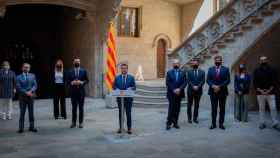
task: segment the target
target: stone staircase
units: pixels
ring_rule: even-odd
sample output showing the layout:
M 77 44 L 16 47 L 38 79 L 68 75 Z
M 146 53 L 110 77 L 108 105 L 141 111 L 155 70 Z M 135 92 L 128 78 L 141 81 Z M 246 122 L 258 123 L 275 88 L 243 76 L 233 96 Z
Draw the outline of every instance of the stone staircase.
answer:
M 134 98 L 134 106 L 139 107 L 151 108 L 168 107 L 168 101 L 166 98 L 166 92 L 165 81 L 163 80 L 158 80 L 154 81 L 149 81 L 141 82 L 137 82 L 137 87 L 136 94 Z M 182 101 L 184 107 L 186 105 L 186 101 Z
M 173 58 L 179 58 L 183 64 L 183 68 L 188 68 L 191 59 L 197 58 L 200 59 L 201 65 L 204 70 L 214 63 L 212 59 L 215 55 L 222 55 L 224 58 L 225 65 L 232 67 L 244 53 L 255 44 L 257 40 L 261 37 L 275 25 L 280 24 L 280 0 L 232 0 L 225 8 L 218 12 L 179 46 L 168 55 L 168 65 L 171 66 L 171 62 Z

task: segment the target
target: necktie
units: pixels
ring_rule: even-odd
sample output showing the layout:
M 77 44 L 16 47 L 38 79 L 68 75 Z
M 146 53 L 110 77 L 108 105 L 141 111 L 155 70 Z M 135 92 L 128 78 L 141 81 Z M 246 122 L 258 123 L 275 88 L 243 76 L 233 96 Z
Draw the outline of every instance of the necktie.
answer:
M 122 75 L 122 88 L 125 89 L 126 88 L 125 86 L 126 82 L 125 84 L 126 81 L 126 79 L 125 75 Z
M 27 79 L 27 73 L 24 73 L 24 78 L 26 82 Z
M 179 73 L 177 69 L 175 73 L 176 75 L 176 81 L 178 81 L 178 79 Z
M 194 75 L 196 79 L 198 75 L 198 70 L 194 70 Z
M 216 80 L 220 80 L 220 69 L 218 68 L 216 68 L 216 77 L 215 75 Z
M 79 70 L 77 69 L 76 68 L 75 73 L 76 78 L 80 77 L 79 76 Z

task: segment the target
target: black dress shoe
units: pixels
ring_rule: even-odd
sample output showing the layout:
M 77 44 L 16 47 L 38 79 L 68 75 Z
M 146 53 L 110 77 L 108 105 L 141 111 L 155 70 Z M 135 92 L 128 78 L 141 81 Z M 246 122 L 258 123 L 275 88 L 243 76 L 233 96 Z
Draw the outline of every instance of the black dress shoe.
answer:
M 192 124 L 192 121 L 190 120 L 188 120 L 188 123 Z
M 261 128 L 261 130 L 266 128 L 266 125 L 265 124 L 261 124 L 259 127 L 260 130 Z
M 122 133 L 121 129 L 120 128 L 117 132 L 118 134 Z
M 132 134 L 132 133 L 131 129 L 130 129 L 126 132 L 130 135 Z
M 174 128 L 179 129 L 181 128 L 177 125 L 174 125 Z
M 70 128 L 75 128 L 77 126 L 75 124 L 71 124 Z
M 225 129 L 224 125 L 220 125 L 219 128 L 223 130 L 225 130 Z
M 21 133 L 20 134 L 24 132 L 24 130 L 23 129 L 19 129 L 17 132 L 17 133 Z
M 170 130 L 171 128 L 170 124 L 169 126 L 168 124 L 166 127 L 166 130 Z
M 34 132 L 35 133 L 39 131 L 35 128 L 30 128 L 29 130 L 30 132 Z
M 197 124 L 199 123 L 198 120 L 194 120 L 193 122 Z
M 209 129 L 212 130 L 218 127 L 215 126 L 217 125 L 211 125 Z
M 79 124 L 79 128 L 83 128 L 83 124 Z

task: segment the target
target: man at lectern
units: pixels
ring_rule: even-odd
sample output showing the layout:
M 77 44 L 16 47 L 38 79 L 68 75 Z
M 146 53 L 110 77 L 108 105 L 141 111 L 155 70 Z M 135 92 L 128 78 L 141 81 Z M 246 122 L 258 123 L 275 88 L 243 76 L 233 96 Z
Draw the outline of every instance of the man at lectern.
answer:
M 121 64 L 121 74 L 116 77 L 114 82 L 113 89 L 116 90 L 136 90 L 136 86 L 134 76 L 128 74 L 128 65 L 126 64 Z M 132 108 L 133 98 L 131 97 L 127 97 L 125 98 L 124 99 L 124 109 L 126 113 L 127 122 L 127 126 L 128 130 L 127 132 L 128 134 L 132 134 L 131 126 L 132 126 L 131 116 L 131 112 Z M 121 106 L 122 108 L 121 98 L 117 98 L 117 100 L 119 111 L 119 123 L 121 126 Z M 118 131 L 118 133 L 121 133 L 121 127 Z

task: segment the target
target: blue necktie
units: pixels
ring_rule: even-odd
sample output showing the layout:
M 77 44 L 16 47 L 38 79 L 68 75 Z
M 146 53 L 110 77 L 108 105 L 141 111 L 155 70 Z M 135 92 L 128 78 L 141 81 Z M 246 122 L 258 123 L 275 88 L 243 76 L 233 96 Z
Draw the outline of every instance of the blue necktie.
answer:
M 122 79 L 122 88 L 125 89 L 125 76 L 123 74 Z
M 176 76 L 176 83 L 178 80 L 179 74 L 177 69 L 175 74 Z

